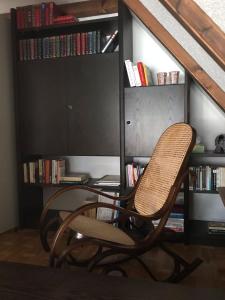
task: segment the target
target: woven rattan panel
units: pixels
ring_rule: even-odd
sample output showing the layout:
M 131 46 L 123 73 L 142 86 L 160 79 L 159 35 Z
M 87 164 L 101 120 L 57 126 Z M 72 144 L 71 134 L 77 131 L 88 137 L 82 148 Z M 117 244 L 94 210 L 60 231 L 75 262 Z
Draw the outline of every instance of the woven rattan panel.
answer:
M 188 125 L 183 123 L 179 123 L 171 126 L 162 134 L 155 148 L 151 159 L 142 178 L 135 197 L 135 206 L 138 212 L 143 215 L 152 215 L 162 208 L 166 201 L 171 187 L 175 181 L 192 140 L 192 128 Z

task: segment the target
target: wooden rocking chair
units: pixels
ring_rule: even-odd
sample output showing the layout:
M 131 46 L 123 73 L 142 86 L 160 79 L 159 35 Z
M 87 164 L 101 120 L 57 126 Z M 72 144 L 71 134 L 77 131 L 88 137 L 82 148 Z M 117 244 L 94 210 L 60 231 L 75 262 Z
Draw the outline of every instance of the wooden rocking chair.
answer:
M 122 274 L 126 276 L 125 271 L 117 264 L 123 261 L 134 257 L 144 268 L 149 275 L 155 280 L 159 280 L 141 259 L 140 256 L 154 247 L 158 246 L 170 256 L 174 261 L 174 267 L 171 274 L 162 281 L 176 282 L 180 281 L 194 270 L 202 261 L 199 257 L 191 263 L 189 263 L 166 247 L 160 240 L 160 236 L 171 212 L 181 185 L 188 173 L 187 166 L 190 154 L 194 145 L 196 135 L 193 129 L 190 125 L 183 123 L 178 123 L 169 127 L 161 136 L 155 148 L 150 161 L 145 170 L 142 176 L 131 193 L 127 196 L 119 197 L 114 197 L 86 186 L 72 186 L 61 190 L 54 194 L 48 201 L 46 206 L 43 211 L 41 219 L 41 240 L 46 250 L 51 249 L 50 256 L 50 266 L 59 266 L 66 261 L 77 262 L 72 254 L 74 250 L 81 245 L 96 245 L 98 250 L 92 258 L 86 262 L 89 270 L 93 270 L 97 265 L 102 264 L 111 256 L 120 254 L 119 258 L 105 269 L 108 273 L 111 270 L 120 270 Z M 111 199 L 134 203 L 131 205 L 127 205 L 130 209 L 116 206 L 104 203 L 95 203 L 84 205 L 72 213 L 63 211 L 59 213 L 62 223 L 56 233 L 51 247 L 47 243 L 47 230 L 52 223 L 45 224 L 46 214 L 51 204 L 59 195 L 73 189 L 84 189 L 102 195 Z M 119 211 L 118 226 L 87 217 L 83 214 L 90 209 L 96 209 L 102 207 L 113 209 Z M 134 235 L 128 231 L 126 225 L 132 218 L 144 222 L 148 222 L 148 232 L 144 236 Z M 63 249 L 59 250 L 63 237 L 68 229 L 82 234 L 82 239 L 70 239 Z M 157 227 L 152 224 L 152 220 L 160 220 Z

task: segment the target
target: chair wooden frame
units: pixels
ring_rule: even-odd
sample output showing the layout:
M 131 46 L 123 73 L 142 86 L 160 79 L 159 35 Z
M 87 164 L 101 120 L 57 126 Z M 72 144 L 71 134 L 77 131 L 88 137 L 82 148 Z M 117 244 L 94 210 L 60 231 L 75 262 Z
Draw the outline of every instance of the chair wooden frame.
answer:
M 133 203 L 137 191 L 142 179 L 140 178 L 132 192 L 126 196 L 115 197 L 94 189 L 87 186 L 72 186 L 61 189 L 50 197 L 43 211 L 41 218 L 41 240 L 44 247 L 47 251 L 51 248 L 50 255 L 50 265 L 58 267 L 69 257 L 72 251 L 82 244 L 93 244 L 99 247 L 97 253 L 89 260 L 85 262 L 90 272 L 107 257 L 116 254 L 125 254 L 126 258 L 120 259 L 115 263 L 119 263 L 130 258 L 134 258 L 144 267 L 146 271 L 154 280 L 158 280 L 140 258 L 139 256 L 147 251 L 151 250 L 153 247 L 158 246 L 170 256 L 174 261 L 174 268 L 168 278 L 162 281 L 178 282 L 192 272 L 202 261 L 199 257 L 191 263 L 189 263 L 166 247 L 159 239 L 161 233 L 166 223 L 175 201 L 181 185 L 188 173 L 187 168 L 189 157 L 194 145 L 196 134 L 192 127 L 192 137 L 183 161 L 180 167 L 174 183 L 170 188 L 168 196 L 163 206 L 156 212 L 151 215 L 143 215 L 130 209 L 116 206 L 111 204 L 101 203 L 93 203 L 84 205 L 68 215 L 60 226 L 56 233 L 51 247 L 47 244 L 47 231 L 52 223 L 44 224 L 48 210 L 54 200 L 59 196 L 68 191 L 75 190 L 86 190 L 99 195 L 118 201 L 125 201 L 128 203 Z M 154 230 L 150 230 L 142 240 L 136 240 L 133 238 L 134 242 L 132 245 L 120 244 L 110 241 L 90 237 L 86 237 L 74 241 L 68 244 L 60 254 L 57 253 L 57 249 L 60 242 L 63 237 L 65 232 L 76 217 L 91 209 L 94 209 L 101 207 L 113 209 L 119 211 L 120 215 L 120 224 L 124 224 L 130 217 L 134 217 L 140 220 L 147 221 L 156 219 L 160 219 L 159 224 Z M 103 251 L 103 247 L 109 249 Z M 112 264 L 108 269 L 112 270 Z M 124 274 L 124 271 L 120 271 Z

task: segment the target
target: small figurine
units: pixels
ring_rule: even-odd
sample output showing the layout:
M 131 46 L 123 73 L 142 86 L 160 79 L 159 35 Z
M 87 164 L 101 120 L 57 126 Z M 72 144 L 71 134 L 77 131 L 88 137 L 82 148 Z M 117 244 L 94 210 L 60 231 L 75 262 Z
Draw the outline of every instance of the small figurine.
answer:
M 221 134 L 217 136 L 215 140 L 215 145 L 216 147 L 214 152 L 217 153 L 225 153 L 225 134 Z

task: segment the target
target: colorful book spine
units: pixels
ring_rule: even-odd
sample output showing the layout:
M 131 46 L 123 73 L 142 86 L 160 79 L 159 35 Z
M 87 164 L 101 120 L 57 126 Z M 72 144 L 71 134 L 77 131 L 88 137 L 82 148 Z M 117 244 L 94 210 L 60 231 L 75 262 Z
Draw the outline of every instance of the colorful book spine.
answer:
M 142 62 L 138 62 L 137 65 L 140 77 L 141 82 L 141 86 L 147 86 L 147 85 L 145 77 L 144 67 Z

